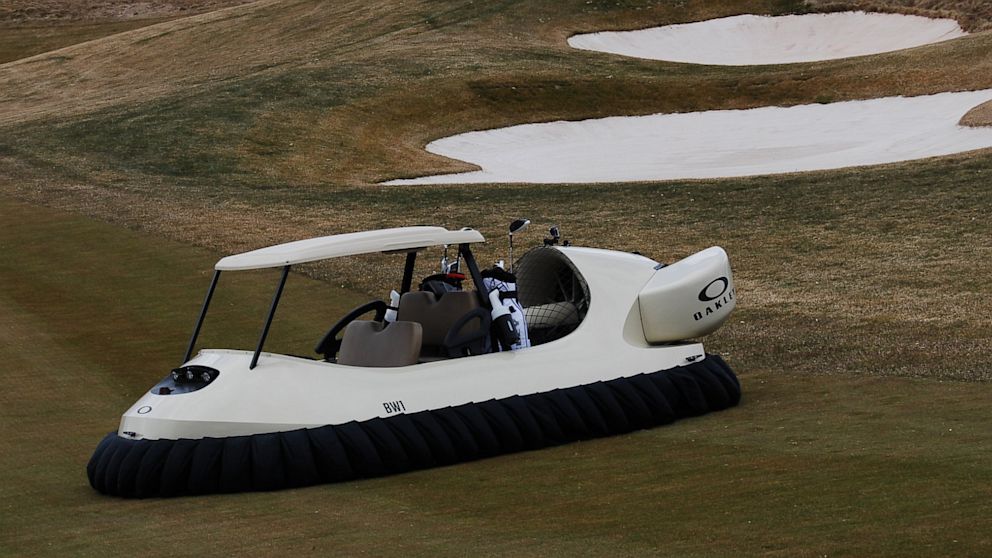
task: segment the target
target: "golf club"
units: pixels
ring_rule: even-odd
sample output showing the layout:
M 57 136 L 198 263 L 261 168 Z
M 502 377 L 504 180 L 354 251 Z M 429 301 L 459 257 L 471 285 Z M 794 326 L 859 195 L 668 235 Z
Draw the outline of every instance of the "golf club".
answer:
M 509 270 L 512 274 L 514 264 L 513 247 L 513 234 L 526 230 L 530 223 L 530 219 L 516 219 L 509 226 L 509 256 L 510 266 Z

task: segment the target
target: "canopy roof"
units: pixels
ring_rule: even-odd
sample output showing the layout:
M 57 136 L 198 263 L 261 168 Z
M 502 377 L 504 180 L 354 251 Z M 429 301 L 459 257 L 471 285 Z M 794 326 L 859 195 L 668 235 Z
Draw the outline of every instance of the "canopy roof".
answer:
M 415 226 L 342 234 L 302 240 L 267 247 L 223 258 L 217 262 L 215 269 L 221 271 L 258 269 L 284 266 L 338 257 L 368 253 L 402 251 L 409 251 L 431 246 L 481 242 L 486 241 L 480 232 L 471 229 L 455 231 L 450 231 L 442 227 Z

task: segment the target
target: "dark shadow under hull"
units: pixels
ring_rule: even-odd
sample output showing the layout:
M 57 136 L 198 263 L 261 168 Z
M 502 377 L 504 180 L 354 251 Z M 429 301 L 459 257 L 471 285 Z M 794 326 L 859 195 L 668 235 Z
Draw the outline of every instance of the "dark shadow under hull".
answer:
M 86 468 L 91 486 L 102 493 L 124 497 L 163 497 L 215 493 L 274 490 L 406 472 L 643 429 L 736 406 L 741 396 L 739 381 L 722 358 L 710 354 L 703 361 L 666 370 L 546 392 L 363 421 L 293 431 L 220 438 L 165 440 L 132 440 L 110 433 L 100 442 Z

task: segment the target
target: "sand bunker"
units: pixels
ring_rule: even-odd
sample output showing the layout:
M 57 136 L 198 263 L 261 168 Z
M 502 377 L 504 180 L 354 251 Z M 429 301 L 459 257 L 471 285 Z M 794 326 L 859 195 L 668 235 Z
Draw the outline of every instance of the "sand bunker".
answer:
M 605 52 L 646 59 L 718 65 L 752 65 L 807 62 L 873 54 L 909 48 L 956 38 L 966 34 L 955 20 L 947 19 L 933 19 L 916 16 L 858 12 L 781 16 L 775 17 L 746 15 L 625 32 L 606 32 L 576 35 L 568 39 L 568 44 L 574 48 Z
M 992 128 L 971 128 L 958 125 L 962 116 L 975 106 L 992 99 L 992 90 L 913 97 L 896 97 L 839 103 L 627 117 L 614 117 L 574 122 L 559 121 L 460 134 L 429 143 L 427 151 L 480 165 L 480 171 L 394 180 L 386 184 L 483 183 L 591 183 L 744 176 L 818 170 L 904 161 L 992 147 Z

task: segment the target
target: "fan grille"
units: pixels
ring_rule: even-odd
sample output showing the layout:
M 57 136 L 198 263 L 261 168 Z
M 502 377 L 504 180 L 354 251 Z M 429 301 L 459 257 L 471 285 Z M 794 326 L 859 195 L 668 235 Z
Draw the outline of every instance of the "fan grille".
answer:
M 568 258 L 559 250 L 549 247 L 538 247 L 527 252 L 514 266 L 517 281 L 518 299 L 525 312 L 531 344 L 536 345 L 560 339 L 575 330 L 585 317 L 588 309 L 590 297 L 587 283 Z

